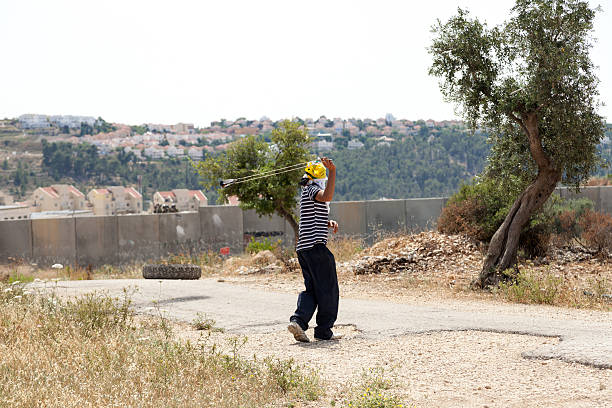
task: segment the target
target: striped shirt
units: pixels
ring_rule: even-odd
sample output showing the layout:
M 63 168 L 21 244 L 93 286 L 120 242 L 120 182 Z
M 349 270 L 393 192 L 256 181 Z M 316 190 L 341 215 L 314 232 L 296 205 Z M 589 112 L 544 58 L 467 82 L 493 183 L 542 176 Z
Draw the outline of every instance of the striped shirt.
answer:
M 316 201 L 315 196 L 321 189 L 318 185 L 311 183 L 301 189 L 300 210 L 299 234 L 298 243 L 295 250 L 298 251 L 312 248 L 316 244 L 320 243 L 327 244 L 328 230 L 329 208 L 327 203 Z

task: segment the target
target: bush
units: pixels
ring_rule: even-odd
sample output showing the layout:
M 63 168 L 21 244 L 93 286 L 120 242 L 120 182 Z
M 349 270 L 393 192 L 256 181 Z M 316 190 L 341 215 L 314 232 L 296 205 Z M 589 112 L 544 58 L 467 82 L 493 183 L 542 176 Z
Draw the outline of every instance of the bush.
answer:
M 583 213 L 578 222 L 581 232 L 581 238 L 587 246 L 595 250 L 598 254 L 605 255 L 609 252 L 612 252 L 612 217 L 601 212 L 596 212 L 589 209 Z
M 249 243 L 246 248 L 247 252 L 251 254 L 255 254 L 259 252 L 264 250 L 268 250 L 273 252 L 279 246 L 280 240 L 276 242 L 272 242 L 269 238 L 265 237 L 262 241 L 256 241 L 254 237 L 251 237 L 251 241 Z
M 451 234 L 463 234 L 475 239 L 488 242 L 502 223 L 515 200 L 522 190 L 523 186 L 518 180 L 507 180 L 505 184 L 491 178 L 483 178 L 475 183 L 462 186 L 458 192 L 450 198 L 438 221 L 438 228 L 439 232 Z
M 551 235 L 550 228 L 548 223 L 538 222 L 532 222 L 529 227 L 522 232 L 519 239 L 519 249 L 523 250 L 527 258 L 532 259 L 538 257 L 542 257 L 546 255 L 548 251 Z
M 562 288 L 563 280 L 560 276 L 553 275 L 549 273 L 543 274 L 528 270 L 521 270 L 518 275 L 514 275 L 513 271 L 510 270 L 506 273 L 511 277 L 510 281 L 500 283 L 497 291 L 509 300 L 521 303 L 550 304 L 555 304 Z

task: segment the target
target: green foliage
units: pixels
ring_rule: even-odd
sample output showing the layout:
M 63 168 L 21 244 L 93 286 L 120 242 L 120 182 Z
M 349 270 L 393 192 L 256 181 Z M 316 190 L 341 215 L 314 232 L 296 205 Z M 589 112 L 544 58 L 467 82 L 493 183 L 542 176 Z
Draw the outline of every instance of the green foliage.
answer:
M 258 241 L 253 237 L 251 237 L 251 240 L 248 245 L 246 249 L 248 253 L 253 254 L 257 253 L 264 250 L 274 251 L 279 245 L 279 241 L 273 243 L 267 236 L 262 240 Z
M 455 192 L 460 184 L 469 180 L 482 171 L 489 148 L 486 143 L 486 136 L 480 132 L 472 133 L 461 127 L 429 129 L 424 126 L 424 131 L 420 134 L 398 139 L 389 146 L 375 146 L 363 149 L 334 151 L 332 156 L 337 167 L 337 176 L 334 200 L 357 200 L 387 198 L 402 198 L 447 196 Z
M 286 120 L 280 123 L 278 128 L 273 130 L 271 136 L 272 148 L 260 138 L 253 136 L 247 137 L 231 144 L 225 152 L 215 157 L 210 157 L 196 165 L 204 186 L 211 188 L 218 187 L 220 179 L 238 178 L 257 174 L 307 161 L 312 158 L 308 151 L 310 139 L 306 131 L 297 123 Z M 295 229 L 297 225 L 295 212 L 298 187 L 298 183 L 303 173 L 303 168 L 297 170 L 233 185 L 218 190 L 221 201 L 226 201 L 229 196 L 238 196 L 243 209 L 254 209 L 258 215 L 269 215 L 276 213 L 291 222 Z
M 313 401 L 318 399 L 321 393 L 318 376 L 314 372 L 304 373 L 304 369 L 295 363 L 293 359 L 284 360 L 268 358 L 265 361 L 269 378 L 273 385 L 274 383 L 283 394 L 293 394 L 304 400 Z
M 200 189 L 198 173 L 190 164 L 188 160 L 171 159 L 160 162 L 151 162 L 137 161 L 135 156 L 132 152 L 126 153 L 121 149 L 110 155 L 100 156 L 96 147 L 88 144 L 74 145 L 70 143 L 60 142 L 50 143 L 43 139 L 42 144 L 43 156 L 42 167 L 55 181 L 73 182 L 85 189 L 91 186 L 110 184 L 134 185 L 138 184 L 140 176 L 145 201 L 153 195 L 155 191 L 162 191 L 177 188 Z M 206 192 L 210 202 L 214 200 L 216 192 L 212 191 Z
M 148 131 L 148 127 L 145 125 L 131 125 L 130 128 L 132 133 L 139 134 L 141 135 L 147 132 Z
M 549 304 L 555 304 L 561 292 L 564 279 L 559 276 L 548 273 L 542 274 L 526 269 L 521 271 L 515 276 L 513 271 L 506 272 L 511 279 L 506 282 L 502 282 L 497 289 L 498 293 L 502 294 L 509 300 L 522 303 Z
M 441 232 L 453 234 L 464 233 L 476 239 L 488 242 L 502 223 L 508 211 L 524 186 L 519 178 L 512 177 L 502 184 L 490 178 L 477 179 L 471 184 L 464 184 L 458 192 L 451 197 L 443 211 L 438 222 L 438 228 Z
M 565 184 L 577 186 L 600 166 L 597 148 L 603 137 L 603 120 L 598 113 L 598 82 L 589 53 L 593 41 L 591 37 L 595 12 L 585 0 L 517 0 L 510 19 L 502 25 L 492 28 L 470 17 L 467 11 L 459 9 L 458 14 L 445 23 L 438 22 L 433 28 L 435 38 L 429 50 L 434 59 L 429 73 L 441 79 L 441 90 L 446 99 L 460 106 L 466 119 L 474 128 L 478 125 L 491 130 L 492 153 L 490 157 L 490 175 L 499 180 L 515 175 L 525 180 L 534 180 L 537 168 L 542 166 L 557 169 Z M 534 133 L 528 138 L 528 125 L 535 121 Z
M 216 327 L 216 322 L 214 319 L 208 318 L 205 314 L 197 313 L 196 318 L 192 322 L 192 326 L 197 330 L 203 330 L 217 332 L 222 332 L 225 331 L 221 328 Z
M 383 368 L 375 368 L 363 373 L 361 384 L 349 394 L 348 400 L 343 405 L 344 407 L 355 408 L 398 408 L 405 406 L 398 397 L 388 395 L 387 391 L 391 386 L 391 382 L 383 377 L 385 374 Z

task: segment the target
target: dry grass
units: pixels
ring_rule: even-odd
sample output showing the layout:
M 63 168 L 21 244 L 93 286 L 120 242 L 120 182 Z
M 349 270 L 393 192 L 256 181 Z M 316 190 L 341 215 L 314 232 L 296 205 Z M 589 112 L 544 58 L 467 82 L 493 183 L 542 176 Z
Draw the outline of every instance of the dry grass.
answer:
M 498 288 L 493 290 L 493 294 L 499 298 L 512 302 L 535 304 L 545 304 L 576 308 L 585 308 L 605 310 L 612 310 L 612 273 L 596 273 L 586 277 L 577 275 L 567 271 L 555 270 L 548 266 L 544 267 L 534 267 L 526 264 L 520 271 L 518 275 L 511 280 L 500 284 Z M 604 270 L 607 266 L 603 264 Z
M 365 247 L 365 244 L 363 240 L 358 238 L 343 236 L 332 236 L 327 245 L 329 249 L 334 255 L 336 262 L 345 262 L 354 259 L 356 255 L 363 251 Z
M 317 375 L 305 371 L 290 360 L 247 361 L 237 356 L 241 341 L 234 338 L 231 353 L 223 355 L 216 344 L 209 344 L 204 340 L 194 343 L 177 341 L 162 310 L 158 319 L 136 323 L 128 294 L 122 299 L 114 299 L 98 294 L 63 301 L 52 293 L 31 294 L 18 283 L 11 285 L 0 285 L 0 406 L 63 407 L 102 406 L 191 407 L 259 407 L 279 403 L 286 404 L 316 399 L 320 392 Z

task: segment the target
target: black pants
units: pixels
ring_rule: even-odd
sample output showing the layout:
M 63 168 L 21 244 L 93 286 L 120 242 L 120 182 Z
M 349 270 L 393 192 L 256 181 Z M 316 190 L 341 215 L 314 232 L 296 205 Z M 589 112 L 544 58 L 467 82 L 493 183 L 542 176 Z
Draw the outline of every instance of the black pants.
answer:
M 291 316 L 290 321 L 297 322 L 305 331 L 315 311 L 318 307 L 316 319 L 317 324 L 314 335 L 316 338 L 325 340 L 331 338 L 333 334 L 331 329 L 336 321 L 339 301 L 339 290 L 334 256 L 324 244 L 316 244 L 311 248 L 297 252 L 304 279 L 305 290 L 299 294 L 295 313 Z

